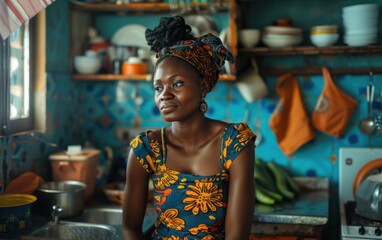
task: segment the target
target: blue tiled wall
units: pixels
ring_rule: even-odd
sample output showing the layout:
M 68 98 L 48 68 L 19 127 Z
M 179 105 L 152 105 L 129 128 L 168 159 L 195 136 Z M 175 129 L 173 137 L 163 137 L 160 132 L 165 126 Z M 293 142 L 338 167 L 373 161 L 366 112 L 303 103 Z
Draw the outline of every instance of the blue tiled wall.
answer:
M 58 0 L 47 9 L 48 24 L 47 29 L 47 64 L 48 80 L 47 85 L 48 133 L 38 135 L 48 142 L 56 143 L 58 148 L 32 138 L 28 135 L 13 137 L 0 138 L 2 166 L 0 176 L 3 183 L 25 171 L 33 171 L 49 179 L 50 175 L 49 154 L 65 149 L 69 144 L 83 144 L 88 141 L 102 150 L 106 147 L 111 147 L 114 151 L 113 164 L 114 178 L 123 178 L 125 163 L 125 149 L 127 142 L 117 138 L 116 129 L 127 127 L 133 129 L 134 127 L 147 128 L 160 127 L 164 124 L 153 102 L 153 90 L 150 82 L 116 81 L 105 82 L 85 81 L 73 81 L 68 70 L 69 39 L 68 0 Z M 263 76 L 270 93 L 267 97 L 247 105 L 233 82 L 220 82 L 207 98 L 209 109 L 207 116 L 221 120 L 237 122 L 245 120 L 246 106 L 250 111 L 249 126 L 255 130 L 254 122 L 259 119 L 263 140 L 256 150 L 256 155 L 268 161 L 272 160 L 289 167 L 294 175 L 328 177 L 335 186 L 338 180 L 338 151 L 340 147 L 356 146 L 361 147 L 382 147 L 382 136 L 374 136 L 370 145 L 367 137 L 359 132 L 358 125 L 360 121 L 367 113 L 365 94 L 365 87 L 369 80 L 367 75 L 354 76 L 350 75 L 333 76 L 336 85 L 359 102 L 359 106 L 347 126 L 345 135 L 340 138 L 331 137 L 317 131 L 315 139 L 302 147 L 291 157 L 285 156 L 278 147 L 275 136 L 269 126 L 269 119 L 280 97 L 273 91 L 278 77 Z M 328 15 L 325 21 L 338 21 L 338 11 L 342 5 L 355 3 L 360 1 L 318 1 L 296 1 L 296 8 L 281 7 L 286 11 L 274 9 L 264 9 L 265 1 L 256 1 L 260 7 L 246 9 L 251 13 L 243 18 L 243 27 L 262 27 L 278 16 L 295 18 L 295 23 L 307 29 L 300 11 L 305 11 L 304 16 L 310 16 L 315 23 L 322 23 L 315 18 L 313 13 L 324 12 Z M 318 75 L 307 78 L 298 77 L 299 84 L 308 113 L 311 113 L 323 86 L 322 76 Z M 382 75 L 374 75 L 376 96 L 373 108 L 375 113 L 382 113 L 382 99 L 380 91 L 382 84 Z M 348 60 L 327 59 L 326 63 L 343 66 L 366 65 L 370 58 Z M 298 57 L 291 61 L 281 58 L 264 60 L 266 65 L 302 64 L 305 60 Z M 109 38 L 119 26 L 110 25 L 102 34 Z M 139 108 L 134 100 L 136 91 L 143 99 L 143 103 Z M 269 14 L 266 18 L 256 18 L 260 12 Z M 317 4 L 312 8 L 306 8 L 306 2 Z M 284 1 L 280 0 L 270 6 L 281 6 Z M 103 23 L 108 22 L 110 17 L 105 15 Z

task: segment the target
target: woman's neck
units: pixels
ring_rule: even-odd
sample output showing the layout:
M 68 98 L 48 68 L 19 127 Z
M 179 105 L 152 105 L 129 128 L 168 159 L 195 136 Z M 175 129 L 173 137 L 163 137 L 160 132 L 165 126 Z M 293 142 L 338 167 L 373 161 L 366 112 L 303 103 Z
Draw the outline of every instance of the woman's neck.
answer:
M 167 139 L 174 145 L 186 145 L 191 147 L 199 145 L 207 139 L 208 139 L 213 135 L 215 131 L 212 127 L 212 120 L 208 118 L 203 117 L 202 119 L 192 121 L 184 122 L 173 122 L 170 126 L 166 132 Z

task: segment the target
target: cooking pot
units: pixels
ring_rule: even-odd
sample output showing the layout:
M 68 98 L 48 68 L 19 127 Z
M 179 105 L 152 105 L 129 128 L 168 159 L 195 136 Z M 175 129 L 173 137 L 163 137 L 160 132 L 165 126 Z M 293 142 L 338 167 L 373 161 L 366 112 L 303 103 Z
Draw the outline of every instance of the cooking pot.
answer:
M 359 186 L 356 191 L 356 204 L 357 206 L 355 210 L 357 214 L 363 217 L 379 221 L 382 221 L 382 172 L 377 174 L 369 175 Z
M 7 238 L 15 238 L 20 236 L 28 232 L 32 226 L 31 211 L 32 204 L 36 201 L 36 197 L 32 195 L 26 194 L 0 194 L 0 221 L 1 225 L 0 232 L 0 239 Z
M 76 216 L 82 212 L 84 208 L 86 184 L 78 181 L 55 181 L 51 182 L 47 182 L 40 185 L 37 190 L 36 194 L 38 198 L 37 204 L 41 212 L 45 216 L 50 216 L 53 206 L 57 206 L 63 209 L 60 216 L 64 218 Z

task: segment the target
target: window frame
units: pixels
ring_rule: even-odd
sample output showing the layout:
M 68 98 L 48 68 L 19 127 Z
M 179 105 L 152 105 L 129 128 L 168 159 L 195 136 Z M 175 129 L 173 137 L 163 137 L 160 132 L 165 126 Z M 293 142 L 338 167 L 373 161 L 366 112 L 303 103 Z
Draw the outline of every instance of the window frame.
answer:
M 1 127 L 0 132 L 0 136 L 7 136 L 33 130 L 34 125 L 34 111 L 35 113 L 34 104 L 34 90 L 35 77 L 36 75 L 34 70 L 36 65 L 34 64 L 37 60 L 35 52 L 36 40 L 36 22 L 34 18 L 29 20 L 30 47 L 29 52 L 30 56 L 29 61 L 29 77 L 30 81 L 29 86 L 29 116 L 25 118 L 21 119 L 10 119 L 10 50 L 10 37 L 4 40 L 0 39 L 1 46 L 0 59 L 1 68 L 0 79 L 0 125 Z

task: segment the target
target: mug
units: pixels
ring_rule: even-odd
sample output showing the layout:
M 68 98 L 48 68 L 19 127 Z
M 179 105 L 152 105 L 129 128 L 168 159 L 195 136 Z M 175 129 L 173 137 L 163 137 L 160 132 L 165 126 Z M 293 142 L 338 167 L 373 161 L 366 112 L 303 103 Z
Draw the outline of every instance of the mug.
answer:
M 265 96 L 268 94 L 268 89 L 259 73 L 258 72 L 258 67 L 255 59 L 253 57 L 251 60 L 251 66 L 248 70 L 238 77 L 239 81 L 236 84 L 240 92 L 244 98 L 247 102 L 252 102 Z

